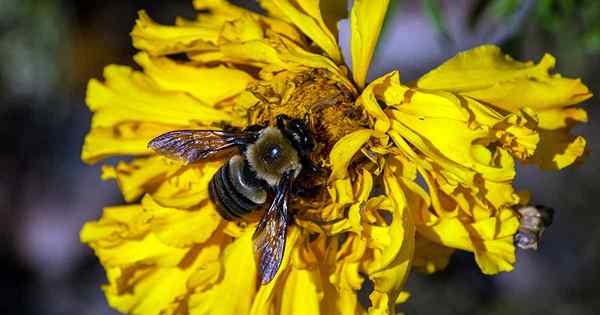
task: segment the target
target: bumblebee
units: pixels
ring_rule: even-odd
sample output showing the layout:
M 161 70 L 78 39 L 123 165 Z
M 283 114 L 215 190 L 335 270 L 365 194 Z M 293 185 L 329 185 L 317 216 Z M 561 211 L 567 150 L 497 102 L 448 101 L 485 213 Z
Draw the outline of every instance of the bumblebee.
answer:
M 519 229 L 514 239 L 515 245 L 522 249 L 530 249 L 537 250 L 544 230 L 551 225 L 553 220 L 554 210 L 540 205 L 534 206 L 525 206 L 518 209 L 517 210 L 521 216 Z
M 284 253 L 286 234 L 288 223 L 288 197 L 294 181 L 304 168 L 314 168 L 309 157 L 315 146 L 314 140 L 303 120 L 290 118 L 280 114 L 276 119 L 276 127 L 254 125 L 240 131 L 202 130 L 180 130 L 168 132 L 151 140 L 148 146 L 159 154 L 189 163 L 193 163 L 226 154 L 231 156 L 225 164 L 215 173 L 209 184 L 209 195 L 221 216 L 226 220 L 237 220 L 265 205 L 269 191 L 274 193 L 273 200 L 259 222 L 253 236 L 254 251 L 257 258 L 259 275 L 262 284 L 269 283 L 278 271 Z

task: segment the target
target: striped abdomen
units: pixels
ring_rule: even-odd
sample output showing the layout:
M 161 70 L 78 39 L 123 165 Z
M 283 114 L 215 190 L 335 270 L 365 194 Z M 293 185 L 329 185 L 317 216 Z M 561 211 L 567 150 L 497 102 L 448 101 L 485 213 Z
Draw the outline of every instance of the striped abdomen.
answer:
M 210 196 L 222 217 L 227 220 L 233 220 L 238 219 L 260 207 L 265 203 L 267 194 L 263 183 L 256 179 L 255 175 L 250 171 L 245 160 L 239 155 L 235 155 L 216 172 L 209 184 L 209 190 Z

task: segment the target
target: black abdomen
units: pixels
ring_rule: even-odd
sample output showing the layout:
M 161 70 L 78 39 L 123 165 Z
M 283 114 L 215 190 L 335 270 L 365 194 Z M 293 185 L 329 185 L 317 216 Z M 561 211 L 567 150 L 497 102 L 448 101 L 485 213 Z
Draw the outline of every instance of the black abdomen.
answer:
M 239 154 L 233 157 L 215 173 L 209 184 L 209 192 L 211 199 L 215 204 L 221 216 L 227 220 L 236 220 L 262 206 L 266 200 L 266 191 L 263 183 L 256 179 L 256 177 L 249 169 L 246 162 Z

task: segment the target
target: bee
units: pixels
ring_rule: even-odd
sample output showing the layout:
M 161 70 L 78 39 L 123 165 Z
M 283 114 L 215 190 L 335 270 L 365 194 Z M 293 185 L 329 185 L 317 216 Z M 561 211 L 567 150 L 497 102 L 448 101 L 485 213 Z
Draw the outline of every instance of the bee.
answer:
M 520 226 L 514 240 L 516 245 L 520 248 L 525 250 L 530 249 L 537 250 L 544 230 L 551 225 L 553 220 L 554 210 L 540 205 L 534 206 L 525 206 L 518 209 L 517 210 L 521 216 L 520 221 Z
M 286 234 L 288 223 L 288 197 L 294 181 L 304 168 L 314 168 L 310 161 L 309 155 L 315 147 L 314 139 L 303 121 L 299 119 L 292 119 L 285 115 L 278 115 L 276 119 L 276 127 L 254 125 L 240 131 L 202 130 L 178 130 L 165 133 L 151 140 L 147 146 L 159 154 L 188 163 L 192 163 L 227 154 L 231 156 L 228 160 L 215 174 L 209 183 L 209 194 L 219 213 L 226 220 L 237 220 L 265 205 L 269 191 L 275 193 L 270 205 L 261 218 L 253 235 L 253 245 L 258 267 L 259 276 L 262 284 L 269 283 L 278 271 L 284 254 Z

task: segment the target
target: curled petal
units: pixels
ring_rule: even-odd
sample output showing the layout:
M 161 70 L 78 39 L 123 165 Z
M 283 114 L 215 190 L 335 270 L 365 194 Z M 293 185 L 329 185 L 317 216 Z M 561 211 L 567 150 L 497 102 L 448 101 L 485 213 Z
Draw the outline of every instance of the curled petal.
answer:
M 336 63 L 341 63 L 342 59 L 340 50 L 337 44 L 336 38 L 329 29 L 322 17 L 319 5 L 320 0 L 298 0 L 294 1 L 282 0 L 271 0 L 270 3 L 278 8 L 278 12 L 294 24 L 305 34 L 310 38 L 330 56 Z
M 332 171 L 330 177 L 330 181 L 344 178 L 348 175 L 347 170 L 350 163 L 355 154 L 367 143 L 373 133 L 373 130 L 367 129 L 361 129 L 363 130 L 358 130 L 341 138 L 334 146 L 330 153 L 329 158 L 332 164 Z

